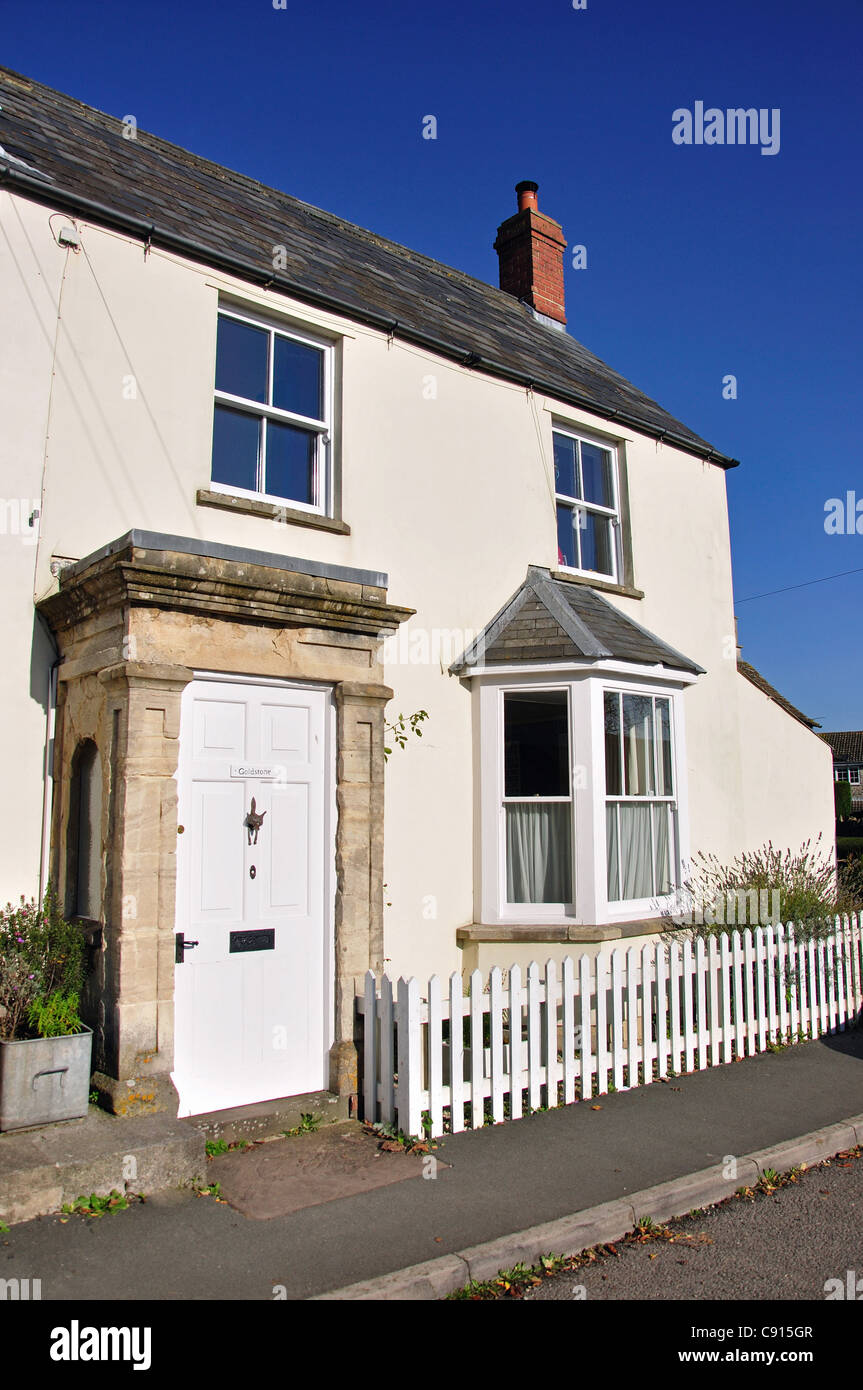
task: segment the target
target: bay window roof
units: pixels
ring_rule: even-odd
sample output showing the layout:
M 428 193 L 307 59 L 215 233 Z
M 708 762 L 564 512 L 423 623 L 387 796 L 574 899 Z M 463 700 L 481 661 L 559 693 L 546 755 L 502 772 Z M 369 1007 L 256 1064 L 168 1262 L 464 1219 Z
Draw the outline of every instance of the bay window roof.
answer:
M 530 565 L 525 582 L 450 669 L 453 674 L 469 675 L 474 667 L 614 660 L 652 666 L 658 665 L 691 674 L 704 673 L 701 666 L 628 617 L 597 592 L 583 585 L 552 578 L 549 570 Z

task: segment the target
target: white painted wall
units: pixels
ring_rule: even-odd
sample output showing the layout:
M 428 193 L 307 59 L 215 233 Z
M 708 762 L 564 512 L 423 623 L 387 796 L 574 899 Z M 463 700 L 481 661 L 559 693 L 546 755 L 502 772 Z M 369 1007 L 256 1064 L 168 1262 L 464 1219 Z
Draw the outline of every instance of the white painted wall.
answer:
M 386 948 L 390 973 L 446 971 L 460 966 L 455 929 L 474 920 L 471 844 L 474 832 L 473 736 L 470 691 L 445 671 L 462 647 L 461 635 L 436 653 L 434 634 L 476 634 L 522 583 L 528 564 L 556 565 L 551 450 L 552 417 L 613 435 L 626 445 L 636 584 L 645 599 L 613 598 L 621 609 L 706 668 L 707 673 L 685 696 L 692 844 L 725 857 L 767 838 L 794 846 L 804 834 L 833 833 L 830 755 L 821 742 L 744 682 L 736 671 L 725 477 L 720 469 L 647 438 L 617 433 L 598 417 L 554 404 L 373 332 L 157 251 L 149 253 L 120 235 L 80 223 L 82 251 L 70 254 L 54 244 L 50 209 L 6 196 L 0 202 L 0 295 L 14 306 L 15 334 L 2 342 L 3 488 L 7 494 L 38 493 L 43 461 L 48 485 L 38 548 L 3 539 L 4 576 L 19 597 L 6 621 L 7 659 L 3 668 L 5 763 L 22 810 L 5 808 L 0 896 L 32 891 L 41 816 L 39 781 L 44 724 L 28 687 L 33 593 L 50 593 L 52 555 L 81 557 L 134 527 L 388 572 L 391 601 L 418 609 L 386 674 L 395 692 L 391 713 L 429 710 L 423 738 L 392 754 L 387 773 Z M 347 537 L 198 506 L 195 492 L 209 484 L 216 315 L 220 292 L 340 339 L 343 405 L 339 433 Z M 52 347 L 59 284 L 65 275 L 52 377 Z M 766 779 L 781 772 L 783 795 L 772 797 Z

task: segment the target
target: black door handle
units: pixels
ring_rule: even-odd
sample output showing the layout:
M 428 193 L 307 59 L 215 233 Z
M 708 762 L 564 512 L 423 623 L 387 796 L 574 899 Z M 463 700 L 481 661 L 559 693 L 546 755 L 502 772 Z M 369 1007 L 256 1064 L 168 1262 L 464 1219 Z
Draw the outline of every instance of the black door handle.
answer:
M 175 932 L 175 963 L 183 963 L 185 951 L 193 948 L 201 944 L 196 940 L 187 940 L 182 932 Z

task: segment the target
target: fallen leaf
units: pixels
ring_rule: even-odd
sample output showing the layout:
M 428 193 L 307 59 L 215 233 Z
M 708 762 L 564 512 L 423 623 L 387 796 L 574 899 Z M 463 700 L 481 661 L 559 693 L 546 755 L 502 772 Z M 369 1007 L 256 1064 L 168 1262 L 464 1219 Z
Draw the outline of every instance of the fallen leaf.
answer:
M 591 1108 L 592 1110 L 597 1111 L 602 1109 L 602 1106 L 598 1105 L 592 1105 Z

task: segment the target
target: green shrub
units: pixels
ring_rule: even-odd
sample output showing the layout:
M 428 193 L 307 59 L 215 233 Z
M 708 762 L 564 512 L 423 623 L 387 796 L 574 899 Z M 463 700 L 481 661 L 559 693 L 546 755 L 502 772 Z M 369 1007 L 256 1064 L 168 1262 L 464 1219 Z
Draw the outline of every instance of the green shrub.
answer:
M 835 781 L 834 786 L 834 798 L 836 818 L 841 820 L 850 817 L 852 809 L 852 796 L 850 783 L 843 781 Z
M 85 946 L 80 928 L 62 917 L 54 890 L 49 888 L 40 907 L 35 900 L 27 901 L 22 897 L 17 908 L 9 904 L 0 913 L 0 1041 L 24 1037 L 37 1025 L 31 1022 L 31 1008 L 38 1011 L 34 1017 L 58 1017 L 65 1009 L 69 1017 L 69 997 L 75 996 L 74 1014 L 77 1019 L 77 1004 L 85 977 Z
M 84 1026 L 78 1012 L 79 995 L 72 991 L 65 993 L 59 989 L 46 996 L 37 998 L 30 1006 L 28 1012 L 28 1022 L 38 1036 L 44 1038 L 73 1035 L 81 1032 Z
M 837 855 L 844 859 L 853 855 L 863 855 L 863 837 L 859 836 L 841 836 L 837 838 Z
M 838 866 L 838 911 L 844 914 L 859 913 L 863 912 L 863 839 L 851 842 L 849 848 L 856 848 L 856 853 L 851 853 Z
M 837 913 L 857 911 L 863 902 L 862 884 L 855 879 L 840 880 L 832 858 L 820 849 L 820 835 L 814 848 L 809 840 L 797 852 L 777 850 L 770 842 L 755 851 L 740 854 L 726 865 L 714 855 L 696 854 L 691 877 L 684 886 L 682 897 L 686 907 L 664 912 L 665 934 L 708 938 L 736 928 L 794 922 L 798 940 L 825 937 L 832 930 Z M 743 895 L 756 894 L 754 901 L 761 908 L 760 921 L 736 922 L 734 912 Z M 695 914 L 688 910 L 691 903 L 697 905 Z

